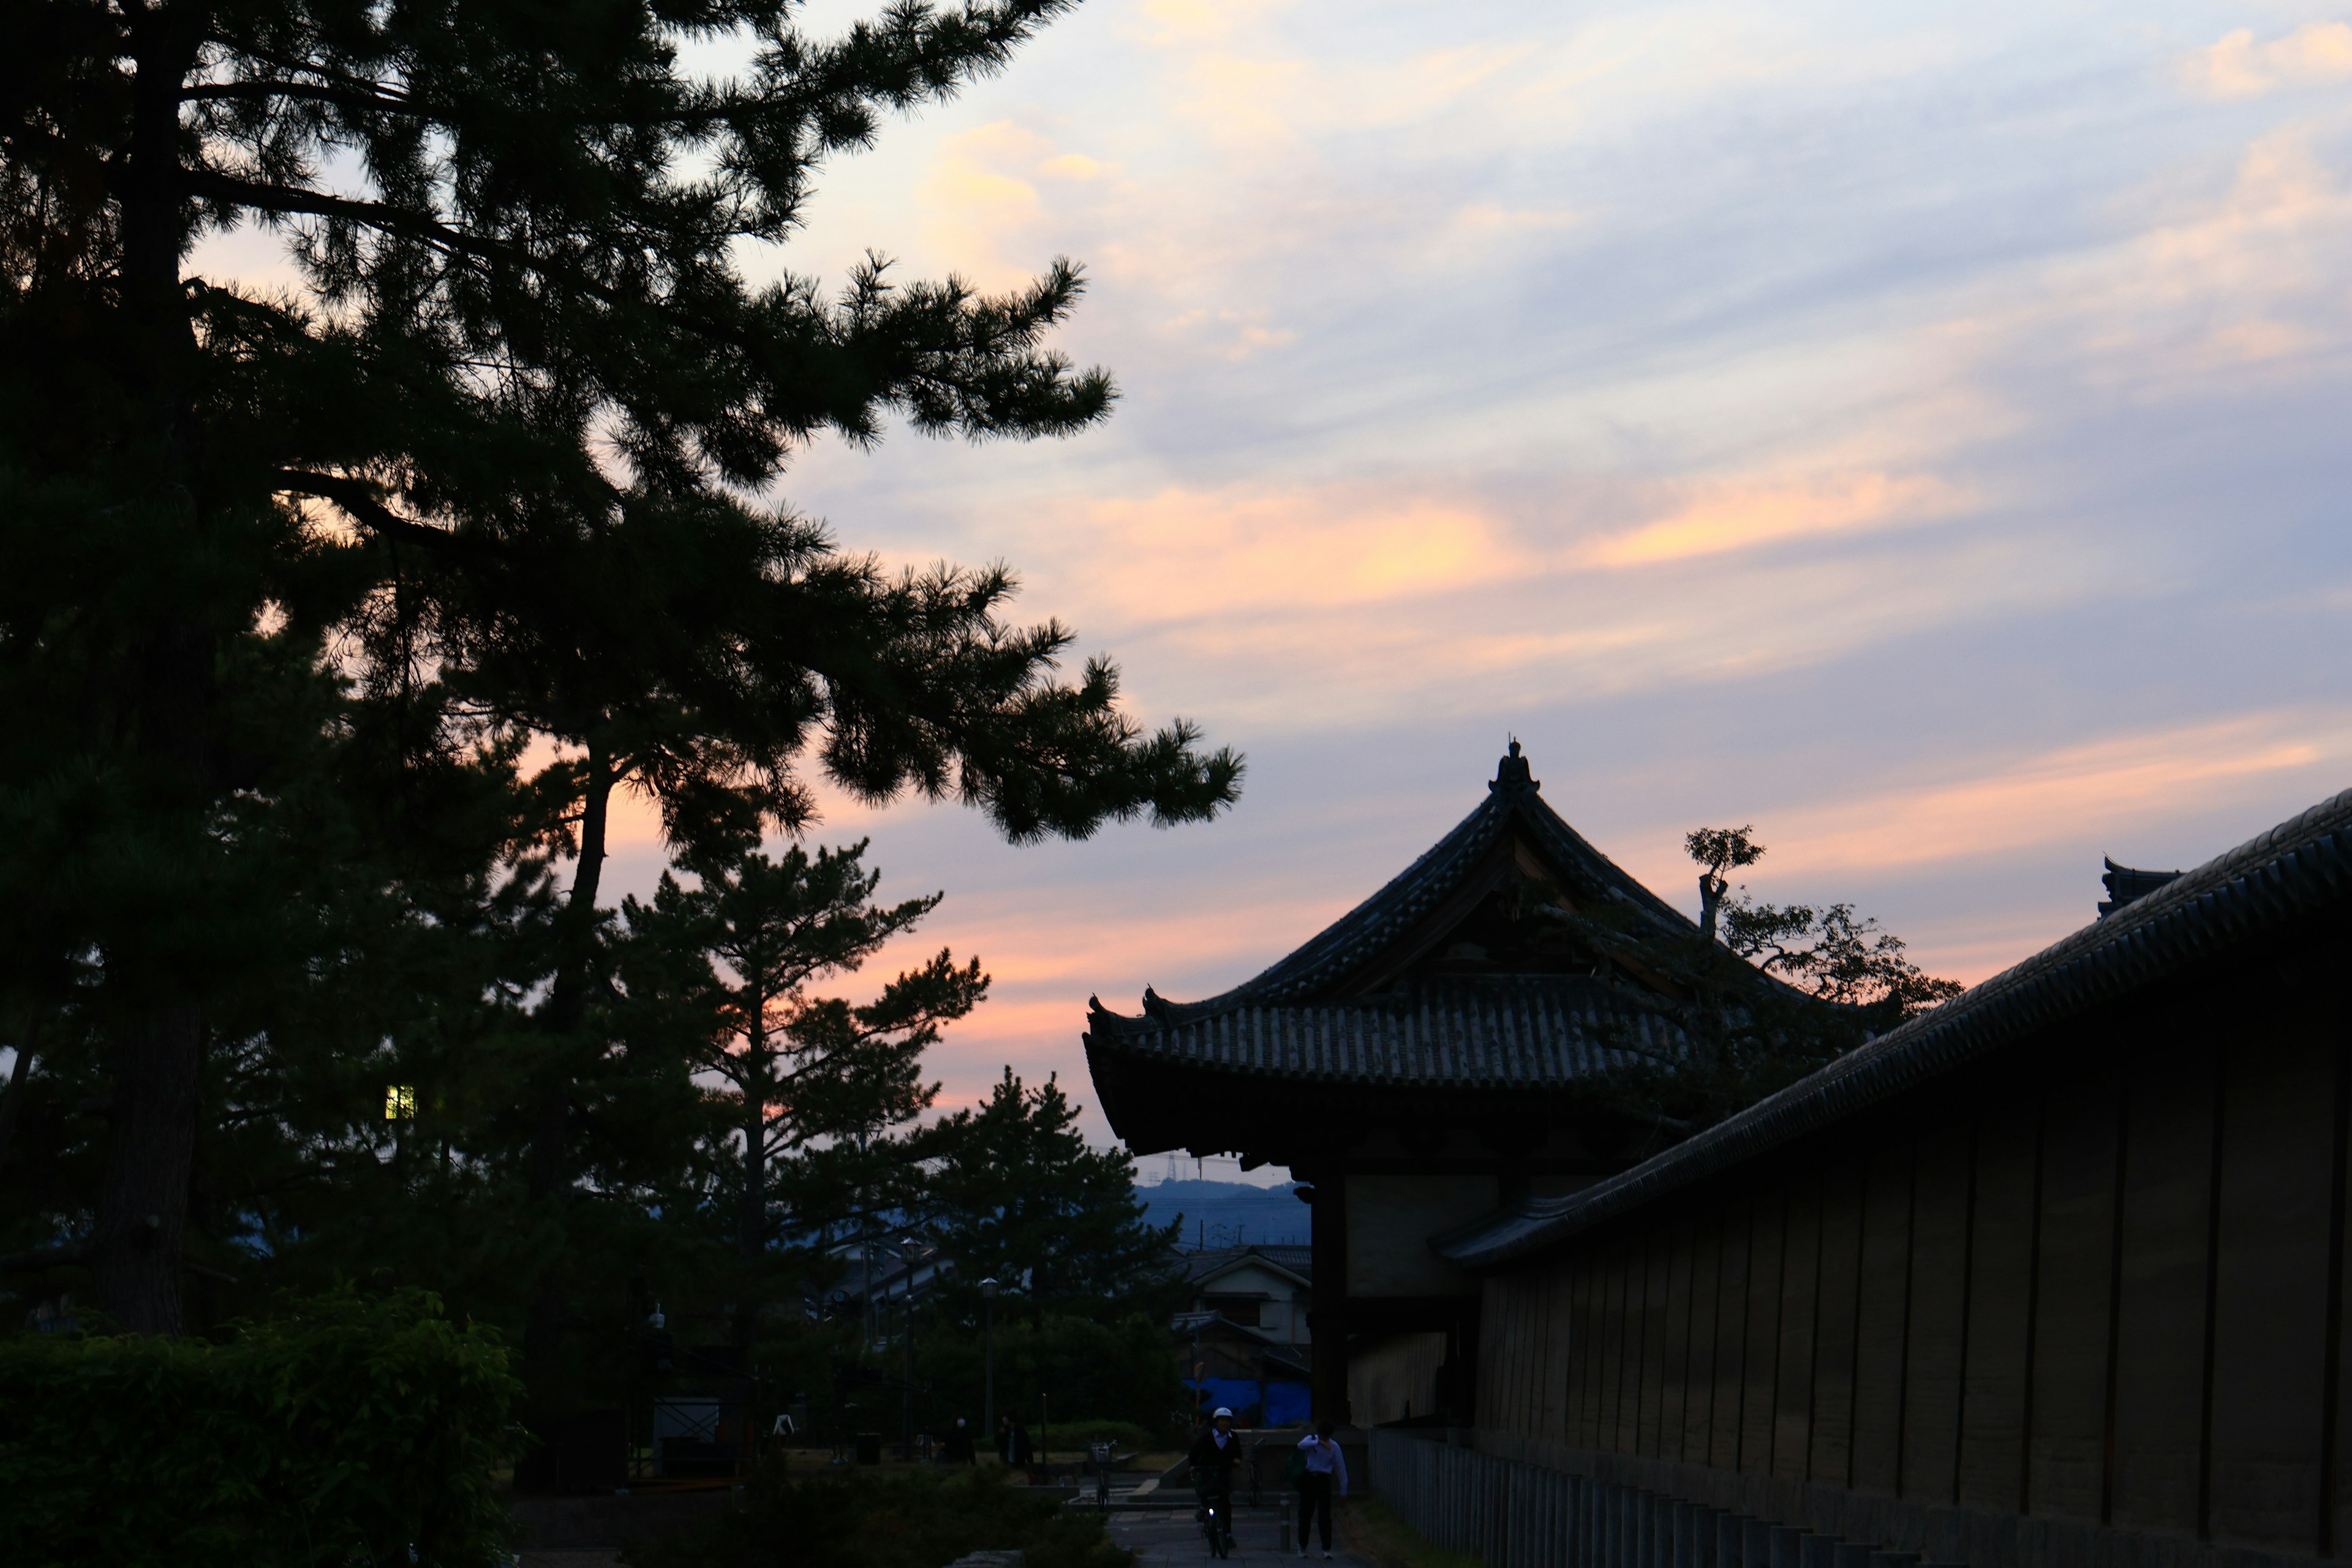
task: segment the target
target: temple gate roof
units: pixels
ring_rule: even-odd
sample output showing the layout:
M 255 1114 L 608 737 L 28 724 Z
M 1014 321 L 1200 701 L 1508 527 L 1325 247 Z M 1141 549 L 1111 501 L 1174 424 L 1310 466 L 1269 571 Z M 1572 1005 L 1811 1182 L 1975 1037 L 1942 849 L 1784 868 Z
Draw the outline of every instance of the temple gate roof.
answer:
M 1118 1014 L 1092 997 L 1085 1041 L 1095 1084 L 1113 1129 L 1140 1152 L 1186 1143 L 1169 1100 L 1172 1084 L 1212 1089 L 1211 1079 L 1494 1095 L 1560 1090 L 1643 1052 L 1679 1051 L 1685 1037 L 1659 1005 L 1668 1000 L 1639 961 L 1643 947 L 1700 942 L 1696 924 L 1609 859 L 1550 808 L 1515 741 L 1475 809 L 1401 874 L 1289 954 L 1236 987 L 1198 1002 L 1173 1002 L 1147 987 L 1140 1015 Z M 1605 947 L 1586 940 L 1596 921 L 1613 933 Z

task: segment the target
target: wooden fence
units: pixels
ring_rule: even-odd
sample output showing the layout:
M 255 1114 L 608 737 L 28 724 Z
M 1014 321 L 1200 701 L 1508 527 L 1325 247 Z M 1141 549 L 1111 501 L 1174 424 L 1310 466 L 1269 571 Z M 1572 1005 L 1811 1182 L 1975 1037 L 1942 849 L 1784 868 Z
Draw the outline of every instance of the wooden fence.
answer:
M 1791 1526 L 1601 1479 L 1500 1458 L 1465 1445 L 1468 1434 L 1459 1429 L 1373 1430 L 1369 1446 L 1370 1491 L 1433 1543 L 1475 1558 L 1489 1568 L 1916 1568 L 1920 1554 L 1853 1544 Z

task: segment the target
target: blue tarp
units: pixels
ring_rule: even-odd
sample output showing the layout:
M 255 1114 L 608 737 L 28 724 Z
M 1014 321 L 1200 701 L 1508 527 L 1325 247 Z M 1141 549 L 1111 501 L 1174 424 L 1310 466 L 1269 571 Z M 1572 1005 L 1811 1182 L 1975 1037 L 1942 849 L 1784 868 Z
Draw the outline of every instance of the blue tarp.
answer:
M 1269 1382 L 1265 1384 L 1265 1406 L 1264 1424 L 1267 1426 L 1291 1426 L 1307 1424 L 1312 1416 L 1310 1384 L 1295 1382 Z
M 1194 1392 L 1197 1405 L 1203 1412 L 1223 1405 L 1234 1410 L 1238 1424 L 1244 1426 L 1281 1426 L 1303 1424 L 1311 1418 L 1311 1397 L 1309 1385 L 1302 1382 L 1212 1378 L 1185 1381 Z

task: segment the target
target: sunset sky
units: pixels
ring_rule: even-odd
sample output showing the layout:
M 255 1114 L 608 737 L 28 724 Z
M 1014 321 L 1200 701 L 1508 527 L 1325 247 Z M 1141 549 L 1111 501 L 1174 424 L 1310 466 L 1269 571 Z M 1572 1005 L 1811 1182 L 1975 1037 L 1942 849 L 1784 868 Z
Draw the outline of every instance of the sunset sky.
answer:
M 872 835 L 887 892 L 948 891 L 924 938 L 985 959 L 996 994 L 934 1058 L 951 1103 L 979 1093 L 1004 1063 L 1087 1090 L 1078 1037 L 1089 993 L 1132 1011 L 1145 984 L 1190 999 L 1244 979 L 1378 886 L 1475 806 L 1508 734 L 1522 738 L 1553 807 L 1637 877 L 1695 909 L 1679 839 L 1693 826 L 1752 824 L 1771 852 L 1748 880 L 1767 899 L 1851 900 L 1906 937 L 1931 971 L 1979 981 L 2092 918 L 2102 854 L 2148 868 L 2194 865 L 2351 783 L 2352 432 L 2352 6 L 2284 4 L 1353 4 L 1088 0 L 989 81 L 833 167 L 792 268 L 837 280 L 863 248 L 1003 287 L 1066 253 L 1093 280 L 1066 350 L 1116 372 L 1124 397 L 1108 426 L 1069 442 L 965 447 L 898 433 L 873 453 L 824 443 L 801 458 L 781 496 L 891 561 L 1011 562 L 1028 617 L 1060 616 L 1119 660 L 1139 717 L 1189 716 L 1250 758 L 1244 802 L 1218 825 L 1012 850 L 953 807 L 833 812 L 824 838 Z M 624 889 L 650 883 L 659 858 L 641 816 L 615 868 Z M 238 236 L 209 252 L 215 268 L 266 273 L 257 239 Z

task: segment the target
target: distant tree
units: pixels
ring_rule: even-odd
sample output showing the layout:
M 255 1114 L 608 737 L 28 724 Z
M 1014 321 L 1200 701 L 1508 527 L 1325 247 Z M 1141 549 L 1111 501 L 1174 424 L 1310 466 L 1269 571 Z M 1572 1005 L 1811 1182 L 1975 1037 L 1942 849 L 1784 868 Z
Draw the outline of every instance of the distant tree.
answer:
M 1157 1433 L 1175 1424 L 1189 1401 L 1165 1311 L 1121 1310 L 1099 1303 L 1079 1310 L 1027 1317 L 1000 1311 L 995 1325 L 997 1407 L 1033 1422 L 1039 1415 L 1038 1393 L 1047 1394 L 1055 1431 L 1051 1436 L 1056 1449 L 1075 1447 L 1059 1430 L 1061 1423 L 1105 1419 L 1129 1422 Z M 984 1340 L 973 1326 L 944 1322 L 925 1330 L 916 1355 L 926 1412 L 943 1425 L 961 1414 L 977 1428 L 985 1392 Z
M 1734 829 L 1697 829 L 1686 840 L 1687 851 L 1702 868 L 1703 934 L 1712 942 L 1719 932 L 1726 950 L 1761 971 L 1836 1008 L 1850 1009 L 1872 1033 L 1881 1032 L 1960 993 L 1958 983 L 1929 976 L 1906 956 L 1906 944 L 1871 918 L 1859 917 L 1850 904 L 1779 906 L 1754 901 L 1743 887 L 1730 891 L 1724 872 L 1755 864 L 1765 856 L 1765 847 L 1753 841 L 1751 826 Z
M 967 1298 L 981 1279 L 995 1277 L 1019 1310 L 1034 1318 L 1067 1310 L 1097 1314 L 1164 1306 L 1174 1299 L 1171 1258 L 1179 1226 L 1152 1226 L 1135 1191 L 1132 1158 L 1122 1147 L 1095 1150 L 1077 1128 L 1078 1110 L 1053 1078 L 1031 1089 L 1008 1067 L 984 1102 L 941 1120 L 916 1146 L 931 1158 L 924 1201 L 930 1234 L 956 1268 L 956 1292 Z
M 977 959 L 959 965 L 947 951 L 891 980 L 865 1004 L 814 994 L 811 987 L 850 973 L 937 908 L 938 893 L 883 907 L 871 901 L 880 875 L 865 868 L 863 841 L 837 850 L 788 847 L 778 859 L 754 850 L 728 864 L 699 864 L 690 886 L 666 873 L 650 901 L 625 900 L 625 933 L 617 948 L 623 1035 L 677 1033 L 696 1068 L 725 1081 L 713 1104 L 722 1128 L 710 1151 L 721 1177 L 718 1198 L 740 1263 L 757 1265 L 781 1238 L 824 1231 L 861 1204 L 888 1203 L 889 1197 L 853 1198 L 877 1173 L 906 1164 L 883 1133 L 910 1121 L 931 1103 L 937 1086 L 923 1081 L 921 1056 L 950 1023 L 967 1015 L 984 998 L 989 982 Z

